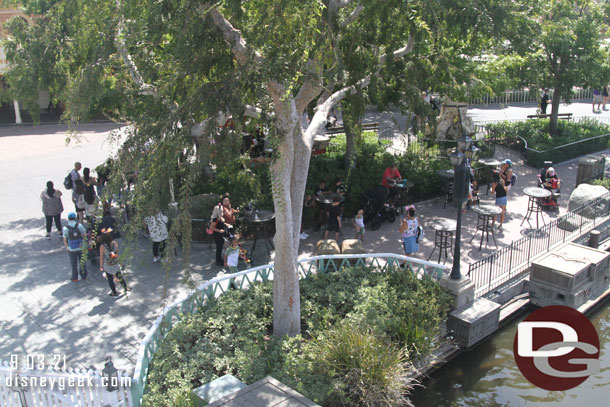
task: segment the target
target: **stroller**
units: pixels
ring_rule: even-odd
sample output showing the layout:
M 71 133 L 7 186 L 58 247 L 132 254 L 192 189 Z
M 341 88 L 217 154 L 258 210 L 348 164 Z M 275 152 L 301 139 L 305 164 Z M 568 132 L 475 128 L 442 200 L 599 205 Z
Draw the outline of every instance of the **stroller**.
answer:
M 396 210 L 388 203 L 389 191 L 387 187 L 380 185 L 376 185 L 365 191 L 363 195 L 364 201 L 364 219 L 365 223 L 370 223 L 371 230 L 378 230 L 380 227 L 382 222 L 386 220 L 391 223 L 395 221 L 396 217 Z
M 545 188 L 551 192 L 551 197 L 540 199 L 538 203 L 542 209 L 551 210 L 558 210 L 559 208 L 558 200 L 561 195 L 560 190 L 560 180 L 557 176 L 556 173 L 552 167 L 552 162 L 548 161 L 544 161 L 544 166 L 540 173 L 537 175 L 538 179 L 538 187 Z

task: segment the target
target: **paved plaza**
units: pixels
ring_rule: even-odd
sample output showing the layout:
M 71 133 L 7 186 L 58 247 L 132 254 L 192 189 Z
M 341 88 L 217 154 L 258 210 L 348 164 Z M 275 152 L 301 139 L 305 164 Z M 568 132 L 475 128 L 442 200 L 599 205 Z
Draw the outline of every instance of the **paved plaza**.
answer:
M 51 240 L 45 240 L 44 221 L 39 196 L 49 179 L 63 192 L 64 220 L 71 209 L 70 191 L 63 191 L 62 181 L 76 160 L 93 169 L 118 147 L 107 142 L 108 133 L 119 128 L 109 122 L 82 125 L 79 140 L 66 146 L 66 127 L 61 125 L 21 126 L 0 126 L 0 184 L 3 190 L 0 205 L 0 290 L 2 311 L 0 315 L 0 359 L 8 360 L 11 355 L 56 354 L 65 355 L 70 367 L 103 367 L 103 359 L 110 354 L 118 367 L 130 371 L 134 367 L 139 344 L 162 308 L 190 289 L 184 281 L 190 277 L 196 285 L 214 277 L 220 270 L 214 263 L 213 244 L 194 244 L 188 265 L 174 264 L 169 271 L 164 270 L 161 263 L 153 263 L 150 243 L 143 238 L 137 247 L 127 277 L 132 292 L 117 299 L 108 296 L 108 285 L 96 266 L 89 268 L 90 281 L 74 283 L 70 281 L 70 264 L 60 238 L 54 235 Z M 498 159 L 512 158 L 519 178 L 509 195 L 508 215 L 504 229 L 496 232 L 498 247 L 504 247 L 532 230 L 520 225 L 527 208 L 527 197 L 522 193 L 525 187 L 536 185 L 536 169 L 526 167 L 515 153 L 499 148 L 495 152 Z M 456 209 L 450 204 L 443 208 L 443 198 L 417 203 L 419 219 L 427 230 L 418 257 L 425 260 L 433 249 L 434 232 L 425 223 L 433 216 L 455 219 Z M 366 251 L 402 253 L 397 223 L 384 222 L 379 231 L 367 231 L 365 245 Z M 467 270 L 467 264 L 493 252 L 495 246 L 491 244 L 479 251 L 478 238 L 469 243 L 476 226 L 476 215 L 469 211 L 463 217 L 462 270 Z M 468 112 L 475 121 L 525 118 L 536 111 L 533 104 L 520 106 L 473 108 Z M 578 159 L 554 165 L 562 179 L 562 199 L 559 213 L 544 213 L 546 221 L 565 213 L 568 198 L 575 184 Z M 590 103 L 577 103 L 559 108 L 561 112 L 573 112 L 575 116 L 610 117 L 610 111 L 593 116 Z M 307 231 L 311 237 L 301 242 L 301 257 L 314 254 L 316 242 L 322 234 Z M 401 122 L 388 115 L 370 113 L 366 121 L 380 121 L 381 125 L 396 126 L 396 133 Z M 258 265 L 272 261 L 263 244 L 259 244 L 255 256 Z M 354 235 L 353 220 L 347 220 L 343 232 L 346 239 Z M 493 198 L 481 187 L 481 203 L 493 203 Z M 375 174 L 370 183 L 380 182 L 381 174 Z

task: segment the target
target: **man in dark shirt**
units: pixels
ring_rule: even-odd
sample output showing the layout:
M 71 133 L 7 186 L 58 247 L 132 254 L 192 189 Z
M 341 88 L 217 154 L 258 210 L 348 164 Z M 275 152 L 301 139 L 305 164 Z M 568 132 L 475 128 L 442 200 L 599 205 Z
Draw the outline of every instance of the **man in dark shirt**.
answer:
M 341 209 L 339 205 L 341 200 L 338 196 L 334 196 L 332 205 L 329 208 L 327 213 L 328 219 L 327 228 L 324 235 L 324 239 L 326 239 L 329 231 L 335 231 L 335 237 L 338 242 L 341 231 Z
M 546 114 L 546 112 L 547 106 L 550 100 L 550 97 L 548 93 L 547 89 L 543 89 L 543 92 L 541 98 L 540 106 L 541 112 L 542 114 Z

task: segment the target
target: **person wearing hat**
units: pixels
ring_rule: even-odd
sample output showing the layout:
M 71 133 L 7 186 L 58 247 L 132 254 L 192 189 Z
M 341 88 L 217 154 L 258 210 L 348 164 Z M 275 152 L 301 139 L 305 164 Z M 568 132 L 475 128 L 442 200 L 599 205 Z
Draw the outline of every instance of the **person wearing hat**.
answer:
M 83 248 L 87 234 L 86 228 L 78 222 L 76 213 L 71 211 L 68 215 L 68 224 L 63 229 L 63 237 L 64 243 L 69 255 L 72 272 L 72 276 L 71 280 L 74 282 L 78 282 L 78 276 L 80 273 L 81 280 L 85 280 L 87 277 L 87 269 L 86 262 L 82 262 L 82 256 Z
M 103 228 L 101 232 L 98 242 L 100 253 L 100 272 L 106 275 L 111 292 L 109 295 L 113 297 L 119 296 L 116 290 L 115 282 L 120 283 L 124 290 L 126 292 L 131 290 L 126 283 L 121 272 L 121 267 L 119 261 L 119 249 L 118 244 L 113 237 L 113 228 Z
M 545 176 L 543 180 L 543 186 L 548 189 L 553 191 L 554 190 L 559 190 L 560 188 L 560 180 L 556 172 L 553 167 L 549 167 L 546 172 Z
M 402 180 L 402 176 L 398 170 L 396 162 L 392 162 L 391 166 L 385 169 L 383 174 L 382 181 L 382 185 L 389 189 L 389 200 L 391 205 L 394 206 L 395 196 L 397 193 L 396 188 L 391 187 Z
M 512 168 L 513 166 L 513 162 L 509 159 L 505 159 L 502 163 L 500 167 L 500 176 L 504 181 L 504 183 L 507 188 L 507 194 L 510 190 L 512 186 L 513 172 Z

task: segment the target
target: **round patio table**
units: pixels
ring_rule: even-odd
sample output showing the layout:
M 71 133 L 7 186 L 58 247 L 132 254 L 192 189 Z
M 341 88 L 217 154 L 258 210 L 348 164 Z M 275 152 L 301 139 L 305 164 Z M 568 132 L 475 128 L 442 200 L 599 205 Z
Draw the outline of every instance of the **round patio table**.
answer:
M 528 187 L 524 189 L 524 193 L 529 197 L 527 210 L 526 215 L 522 221 L 521 226 L 522 226 L 526 219 L 531 228 L 530 218 L 535 212 L 536 216 L 536 229 L 540 228 L 538 219 L 539 215 L 542 219 L 544 225 L 545 224 L 544 217 L 542 213 L 542 209 L 539 204 L 539 200 L 549 198 L 552 192 L 544 188 L 536 187 Z
M 470 243 L 475 237 L 479 230 L 482 232 L 481 237 L 479 249 L 480 251 L 482 248 L 482 242 L 485 237 L 487 247 L 489 239 L 489 233 L 490 231 L 495 246 L 497 247 L 493 227 L 493 221 L 494 217 L 502 213 L 502 209 L 500 207 L 491 205 L 476 205 L 472 208 L 473 212 L 478 214 L 477 224 L 477 228 L 475 232 L 472 237 Z
M 251 251 L 251 257 L 253 257 L 258 237 L 261 232 L 269 255 L 270 253 L 269 244 L 273 250 L 274 248 L 273 243 L 269 234 L 268 228 L 270 223 L 275 217 L 274 212 L 267 210 L 262 210 L 258 209 L 243 217 L 245 220 L 252 225 L 252 228 L 254 235 L 253 245 Z
M 455 220 L 444 218 L 432 218 L 427 223 L 435 232 L 435 244 L 432 252 L 428 258 L 429 261 L 437 247 L 439 251 L 438 263 L 440 263 L 443 251 L 444 249 L 445 257 L 444 264 L 448 257 L 448 251 L 453 245 L 453 234 L 456 230 L 457 226 L 457 221 Z

